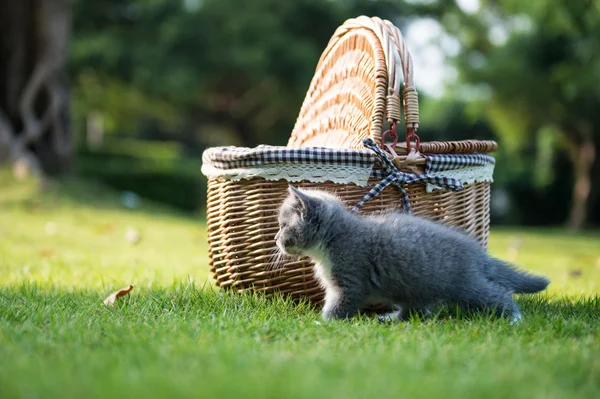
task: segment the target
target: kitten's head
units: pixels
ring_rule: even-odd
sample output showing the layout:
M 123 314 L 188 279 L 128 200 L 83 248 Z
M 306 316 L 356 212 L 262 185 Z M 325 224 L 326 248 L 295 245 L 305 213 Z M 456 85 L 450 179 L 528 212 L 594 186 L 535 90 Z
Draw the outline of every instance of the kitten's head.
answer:
M 323 234 L 328 230 L 327 226 L 335 212 L 340 210 L 340 203 L 336 197 L 323 191 L 298 189 L 290 185 L 288 189 L 288 196 L 280 207 L 278 216 L 279 230 L 275 238 L 277 246 L 283 253 L 291 255 L 305 255 L 307 250 L 318 247 L 323 238 Z

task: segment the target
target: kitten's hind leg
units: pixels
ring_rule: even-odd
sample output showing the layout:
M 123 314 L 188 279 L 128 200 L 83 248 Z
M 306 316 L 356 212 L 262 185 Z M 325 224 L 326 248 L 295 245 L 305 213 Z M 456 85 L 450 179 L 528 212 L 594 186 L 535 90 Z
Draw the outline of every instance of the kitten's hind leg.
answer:
M 516 311 L 513 311 L 510 318 L 510 324 L 513 325 L 518 325 L 521 323 L 522 319 L 522 315 L 518 308 L 517 307 Z
M 511 324 L 517 324 L 522 320 L 522 315 L 516 303 L 512 297 L 512 293 L 502 286 L 490 281 L 486 281 L 477 289 L 471 291 L 468 298 L 463 298 L 461 307 L 467 310 L 492 310 L 497 316 L 509 318 Z

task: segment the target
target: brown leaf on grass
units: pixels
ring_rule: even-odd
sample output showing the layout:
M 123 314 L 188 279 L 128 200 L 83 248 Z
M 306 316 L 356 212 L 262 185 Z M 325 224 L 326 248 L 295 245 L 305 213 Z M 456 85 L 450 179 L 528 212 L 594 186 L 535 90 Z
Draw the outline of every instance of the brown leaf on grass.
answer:
M 582 271 L 578 269 L 573 270 L 569 271 L 569 276 L 572 277 L 578 277 L 582 275 Z
M 130 285 L 126 287 L 125 287 L 110 294 L 104 301 L 104 305 L 109 306 L 114 306 L 114 304 L 117 298 L 121 297 L 128 294 L 134 287 L 134 285 Z
M 47 248 L 40 250 L 40 256 L 43 257 L 50 257 L 54 255 L 55 253 L 56 252 L 52 249 Z

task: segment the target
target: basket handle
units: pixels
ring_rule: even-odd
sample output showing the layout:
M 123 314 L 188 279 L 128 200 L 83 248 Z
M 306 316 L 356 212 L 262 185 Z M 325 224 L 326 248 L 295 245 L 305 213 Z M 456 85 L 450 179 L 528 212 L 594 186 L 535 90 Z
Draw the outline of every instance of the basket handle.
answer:
M 419 125 L 418 94 L 414 86 L 412 57 L 409 52 L 402 34 L 399 29 L 389 21 L 374 17 L 360 16 L 356 18 L 346 20 L 334 33 L 334 37 L 341 37 L 351 29 L 366 28 L 374 32 L 381 42 L 387 65 L 388 89 L 386 100 L 385 118 L 390 126 L 395 127 L 401 120 L 402 111 L 400 101 L 401 83 L 402 79 L 404 83 L 402 95 L 406 128 L 406 138 L 407 146 L 410 146 L 411 139 L 419 138 L 414 134 Z M 383 143 L 384 138 L 379 136 L 379 132 L 372 132 L 371 137 L 374 141 Z

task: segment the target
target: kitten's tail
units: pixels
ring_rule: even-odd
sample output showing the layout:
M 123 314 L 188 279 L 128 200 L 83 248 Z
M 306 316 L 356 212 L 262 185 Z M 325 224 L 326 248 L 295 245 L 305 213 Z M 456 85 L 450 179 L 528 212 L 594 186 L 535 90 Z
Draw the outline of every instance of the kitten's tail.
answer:
M 514 293 L 536 293 L 544 290 L 549 285 L 550 281 L 546 277 L 534 275 L 524 271 L 519 270 L 507 263 L 491 257 L 486 266 L 485 271 L 486 277 L 490 280 L 495 282 L 514 291 Z

